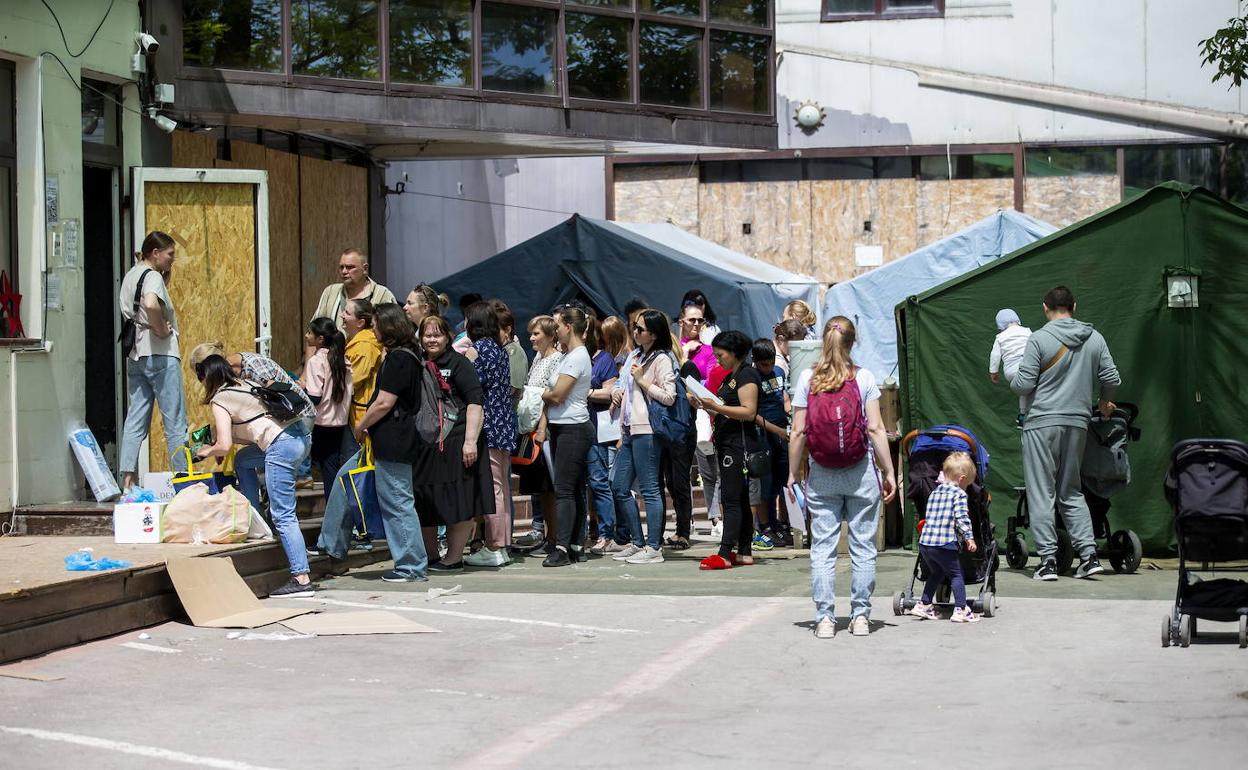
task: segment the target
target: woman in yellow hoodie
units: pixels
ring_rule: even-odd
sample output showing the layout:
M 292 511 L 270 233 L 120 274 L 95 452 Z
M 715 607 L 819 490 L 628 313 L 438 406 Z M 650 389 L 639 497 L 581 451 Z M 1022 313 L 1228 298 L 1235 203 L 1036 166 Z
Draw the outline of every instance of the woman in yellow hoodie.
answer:
M 373 396 L 384 350 L 373 330 L 374 306 L 368 300 L 354 299 L 346 303 L 341 314 L 341 318 L 347 339 L 345 354 L 351 375 L 352 385 L 352 398 L 349 419 L 351 426 L 355 426 L 363 416 Z M 344 454 L 353 454 L 360 448 L 355 443 L 351 431 L 347 431 L 344 440 L 350 446 L 344 447 Z

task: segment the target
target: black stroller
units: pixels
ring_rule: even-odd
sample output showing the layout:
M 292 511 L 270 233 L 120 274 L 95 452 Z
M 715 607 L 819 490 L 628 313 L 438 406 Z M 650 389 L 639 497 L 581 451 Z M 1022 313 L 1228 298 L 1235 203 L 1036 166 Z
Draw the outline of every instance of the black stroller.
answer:
M 1095 539 L 1106 544 L 1097 548 L 1098 556 L 1106 558 L 1117 573 L 1134 573 L 1142 562 L 1142 544 L 1137 534 L 1129 529 L 1111 530 L 1108 514 L 1111 504 L 1109 498 L 1130 484 L 1130 466 L 1127 450 L 1129 442 L 1140 440 L 1140 429 L 1133 425 L 1139 411 L 1135 404 L 1120 403 L 1108 419 L 1095 412 L 1089 424 L 1087 440 L 1081 466 L 1082 491 L 1089 510 Z M 1014 487 L 1019 497 L 1015 516 L 1007 519 L 1006 556 L 1008 565 L 1016 570 L 1025 568 L 1028 561 L 1028 551 L 1025 536 L 1018 530 L 1030 527 L 1025 487 Z M 1059 574 L 1068 574 L 1076 556 L 1070 536 L 1060 513 L 1055 515 L 1058 541 L 1056 566 Z
M 1165 482 L 1165 494 L 1174 512 L 1179 561 L 1178 588 L 1174 607 L 1163 623 L 1162 646 L 1168 647 L 1175 642 L 1186 648 L 1197 634 L 1197 619 L 1221 622 L 1238 622 L 1238 641 L 1241 648 L 1248 647 L 1248 581 L 1225 578 L 1203 580 L 1188 566 L 1188 562 L 1200 562 L 1200 572 L 1211 572 L 1213 563 L 1248 559 L 1248 444 L 1226 439 L 1193 439 L 1179 442 L 1172 450 L 1171 463 Z M 1248 572 L 1248 568 L 1224 568 L 1225 572 Z
M 989 454 L 971 431 L 959 425 L 939 425 L 918 431 L 913 431 L 903 439 L 902 452 L 907 456 L 908 466 L 906 495 L 915 507 L 917 532 L 922 532 L 928 497 L 935 488 L 945 459 L 952 451 L 968 452 L 976 464 L 976 480 L 967 488 L 969 513 L 975 541 L 982 546 L 974 553 L 960 551 L 959 556 L 964 577 L 968 590 L 968 607 L 986 617 L 992 617 L 996 612 L 995 575 L 999 562 L 994 526 L 989 519 L 991 496 L 984 485 L 988 469 Z M 915 584 L 926 581 L 928 567 L 917 554 L 909 588 L 893 595 L 893 608 L 896 615 L 906 614 L 917 602 Z M 946 579 L 934 598 L 936 605 L 952 606 L 950 583 Z M 972 584 L 979 584 L 978 596 L 970 597 Z

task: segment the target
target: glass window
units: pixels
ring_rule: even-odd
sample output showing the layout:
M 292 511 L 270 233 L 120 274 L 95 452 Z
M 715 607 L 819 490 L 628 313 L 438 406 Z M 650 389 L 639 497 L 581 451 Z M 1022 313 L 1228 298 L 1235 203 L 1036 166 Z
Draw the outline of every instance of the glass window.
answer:
M 489 90 L 508 91 L 517 93 L 554 95 L 558 94 L 555 67 L 558 15 L 557 11 L 528 7 L 485 3 L 482 7 L 482 88 Z
M 629 9 L 633 6 L 631 0 L 568 0 L 568 2 L 586 6 L 605 7 L 624 9 Z
M 1026 177 L 1036 177 L 1098 175 L 1117 175 L 1116 153 L 1113 148 L 1097 148 L 1039 148 L 1026 150 L 1024 157 Z
M 300 0 L 291 3 L 291 50 L 293 74 L 375 81 L 379 76 L 378 14 L 377 2 L 370 0 Z
M 282 69 L 281 31 L 282 23 L 282 0 L 183 0 L 183 59 L 184 65 L 280 73 Z
M 0 60 L 0 155 L 8 154 L 5 149 L 6 144 L 12 144 L 15 140 L 15 116 L 14 67 L 12 63 L 4 60 Z
M 14 276 L 12 268 L 16 231 L 14 216 L 14 165 L 12 159 L 0 158 L 0 270 L 6 271 L 11 280 Z M 5 333 L 0 329 L 0 337 Z
M 1241 143 L 1234 143 L 1228 146 L 1226 168 L 1226 192 L 1229 199 L 1242 206 L 1248 205 L 1248 145 Z
M 705 183 L 765 182 L 798 181 L 802 179 L 803 160 L 797 159 L 774 159 L 770 160 L 736 161 L 705 161 L 699 165 L 700 182 Z
M 874 14 L 876 11 L 876 0 L 825 0 L 825 14 Z
M 0 60 L 0 270 L 6 271 L 11 279 L 15 279 L 13 258 L 16 248 L 16 198 L 15 179 L 16 157 L 15 132 L 15 69 L 11 62 Z
M 920 159 L 920 180 L 958 179 L 975 179 L 1008 178 L 1013 176 L 1013 156 L 1010 152 L 998 154 L 966 155 L 956 155 L 952 157 L 952 174 L 950 174 L 949 162 L 945 155 L 925 156 Z
M 884 0 L 884 11 L 895 13 L 924 12 L 930 13 L 938 10 L 938 3 L 934 0 Z
M 770 113 L 769 53 L 770 37 L 714 30 L 710 34 L 711 47 L 710 68 L 710 105 L 712 109 L 763 114 Z
M 640 9 L 642 13 L 673 15 L 695 17 L 701 17 L 701 0 L 641 0 Z
M 567 36 L 567 72 L 569 97 L 618 101 L 630 101 L 630 38 L 632 23 L 629 19 L 568 13 L 564 19 Z
M 117 131 L 118 105 L 114 99 L 120 100 L 120 91 L 117 87 L 107 83 L 89 80 L 84 78 L 82 82 L 81 99 L 81 119 L 82 141 L 87 142 L 114 145 L 118 143 Z
M 827 180 L 870 179 L 874 177 L 874 168 L 873 157 L 844 157 L 842 158 L 814 158 L 806 160 L 806 178 L 812 180 Z
M 1131 198 L 1162 182 L 1171 180 L 1204 187 L 1217 193 L 1220 187 L 1220 147 L 1216 145 L 1194 145 L 1178 146 L 1142 145 L 1124 148 L 1124 186 L 1125 198 Z
M 455 87 L 472 87 L 472 0 L 390 0 L 389 8 L 390 76 L 396 82 Z
M 640 90 L 642 103 L 693 108 L 702 108 L 701 68 L 702 52 L 702 31 L 693 28 L 642 23 L 640 27 Z
M 709 0 L 710 20 L 736 24 L 767 27 L 769 23 L 768 13 L 769 3 L 764 0 Z
M 881 156 L 874 159 L 874 174 L 877 179 L 890 179 L 911 178 L 916 176 L 915 164 L 916 159 L 909 156 Z
M 920 18 L 925 17 L 942 16 L 944 12 L 945 0 L 823 0 L 823 19 L 833 21 L 849 21 L 857 19 L 878 17 L 891 18 L 910 16 Z

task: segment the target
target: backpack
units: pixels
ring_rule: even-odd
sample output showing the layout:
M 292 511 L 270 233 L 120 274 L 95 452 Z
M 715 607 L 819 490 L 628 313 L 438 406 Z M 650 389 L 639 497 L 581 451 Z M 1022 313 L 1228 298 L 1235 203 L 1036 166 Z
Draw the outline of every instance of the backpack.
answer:
M 421 404 L 415 416 L 415 428 L 417 433 L 425 443 L 437 445 L 439 451 L 443 451 L 444 440 L 452 430 L 459 415 L 459 408 L 454 402 L 451 396 L 451 386 L 444 378 L 434 362 L 426 361 L 422 370 L 421 385 Z
M 289 423 L 302 416 L 311 406 L 307 398 L 297 391 L 287 382 L 275 381 L 267 385 L 249 384 L 249 390 L 234 388 L 225 388 L 237 392 L 249 393 L 260 401 L 263 411 L 254 417 L 236 424 L 246 424 L 267 415 L 282 424 Z
M 690 406 L 686 394 L 686 388 L 678 373 L 675 380 L 675 400 L 672 405 L 667 406 L 647 397 L 647 404 L 649 421 L 653 434 L 660 443 L 670 447 L 682 444 L 690 432 L 693 422 Z M 665 353 L 671 360 L 674 372 L 678 372 L 674 355 Z
M 137 324 L 134 318 L 137 314 L 142 298 L 142 291 L 147 274 L 154 271 L 149 268 L 142 272 L 136 286 L 132 309 L 132 316 L 128 319 L 123 319 L 122 327 L 118 339 L 121 347 L 122 357 L 127 358 L 134 348 L 137 341 Z
M 846 468 L 855 465 L 865 457 L 868 450 L 867 423 L 860 390 L 856 381 L 857 368 L 838 390 L 818 393 L 810 396 L 805 429 L 810 456 L 820 465 L 829 468 Z

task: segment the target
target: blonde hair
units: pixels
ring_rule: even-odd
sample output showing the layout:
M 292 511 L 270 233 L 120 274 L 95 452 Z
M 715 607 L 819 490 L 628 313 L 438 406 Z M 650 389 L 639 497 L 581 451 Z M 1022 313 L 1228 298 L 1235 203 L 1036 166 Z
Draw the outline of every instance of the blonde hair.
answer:
M 824 327 L 822 338 L 822 355 L 812 374 L 810 389 L 811 394 L 838 390 L 852 376 L 854 369 L 851 353 L 856 337 L 856 333 L 853 323 L 845 316 L 835 316 L 827 321 Z
M 602 342 L 601 347 L 611 353 L 613 357 L 618 355 L 628 346 L 628 330 L 624 321 L 617 316 L 609 316 L 604 319 L 599 328 Z
M 207 341 L 196 346 L 189 354 L 189 361 L 192 367 L 196 366 L 212 355 L 217 355 L 224 358 L 226 355 L 223 341 Z
M 531 333 L 538 329 L 546 336 L 552 339 L 556 339 L 557 327 L 556 319 L 549 315 L 540 315 L 532 318 L 527 325 L 527 330 Z
M 784 307 L 784 312 L 792 315 L 793 319 L 798 321 L 807 326 L 814 326 L 817 322 L 817 317 L 810 305 L 802 300 L 792 300 Z
M 974 482 L 977 473 L 974 461 L 967 452 L 957 451 L 951 453 L 945 458 L 942 468 L 946 480 L 952 482 L 959 476 L 965 476 L 969 482 Z

